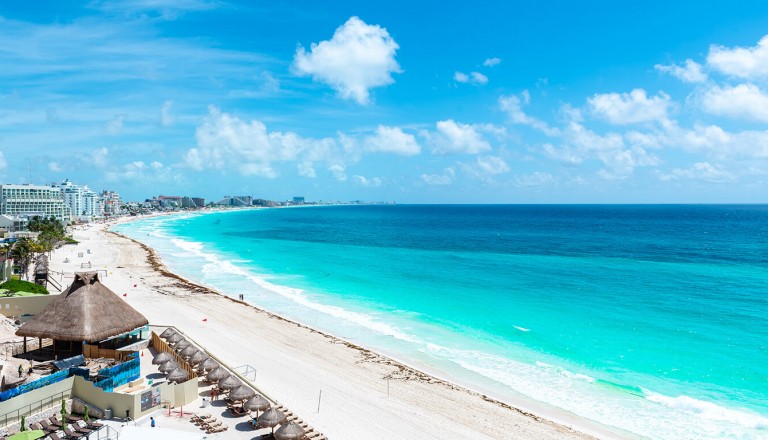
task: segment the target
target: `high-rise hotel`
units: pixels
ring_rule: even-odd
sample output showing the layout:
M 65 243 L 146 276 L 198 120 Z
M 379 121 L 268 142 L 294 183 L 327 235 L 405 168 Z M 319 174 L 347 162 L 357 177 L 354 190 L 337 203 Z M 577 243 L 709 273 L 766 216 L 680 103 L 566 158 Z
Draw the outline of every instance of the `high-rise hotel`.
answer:
M 0 189 L 0 214 L 5 214 L 11 216 L 33 216 L 54 217 L 66 224 L 70 223 L 72 218 L 71 208 L 65 202 L 60 188 L 52 186 L 8 184 L 1 184 Z

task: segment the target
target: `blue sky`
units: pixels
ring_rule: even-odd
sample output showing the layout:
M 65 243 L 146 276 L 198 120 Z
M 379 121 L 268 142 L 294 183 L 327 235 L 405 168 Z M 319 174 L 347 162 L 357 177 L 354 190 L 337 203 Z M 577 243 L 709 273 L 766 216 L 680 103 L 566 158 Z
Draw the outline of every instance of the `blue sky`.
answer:
M 303 194 L 309 200 L 359 200 L 409 203 L 566 203 L 767 202 L 768 194 L 768 4 L 751 1 L 711 2 L 643 2 L 642 6 L 613 2 L 489 2 L 363 2 L 167 0 L 99 1 L 84 2 L 2 2 L 0 8 L 0 181 L 11 183 L 28 183 L 31 164 L 33 184 L 67 179 L 99 189 L 112 189 L 131 201 L 159 194 L 188 195 L 217 199 L 226 194 L 246 194 L 280 200 Z

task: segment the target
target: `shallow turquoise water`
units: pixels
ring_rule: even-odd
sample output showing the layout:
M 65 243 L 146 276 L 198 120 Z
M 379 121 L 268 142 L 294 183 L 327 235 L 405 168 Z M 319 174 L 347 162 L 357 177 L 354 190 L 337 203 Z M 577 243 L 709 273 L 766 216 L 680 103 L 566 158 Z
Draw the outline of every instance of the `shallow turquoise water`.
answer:
M 768 297 L 768 208 L 760 206 L 348 206 L 246 211 L 142 220 L 115 228 L 156 248 L 171 270 L 235 296 L 241 292 L 255 304 L 414 363 L 431 366 L 452 378 L 502 397 L 521 394 L 607 425 L 652 438 L 768 438 Z M 255 283 L 268 289 L 253 289 Z

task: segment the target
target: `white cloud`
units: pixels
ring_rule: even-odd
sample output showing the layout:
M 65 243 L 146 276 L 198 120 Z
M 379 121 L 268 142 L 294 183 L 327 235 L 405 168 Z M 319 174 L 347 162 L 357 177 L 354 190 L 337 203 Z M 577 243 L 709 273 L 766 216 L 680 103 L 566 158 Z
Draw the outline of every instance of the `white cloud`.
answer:
M 590 159 L 597 160 L 607 168 L 599 173 L 601 177 L 608 179 L 627 178 L 637 166 L 653 166 L 660 163 L 660 159 L 654 155 L 649 153 L 637 142 L 630 147 L 626 147 L 622 135 L 617 133 L 598 134 L 576 122 L 571 122 L 563 132 L 563 145 L 559 147 L 546 143 L 542 147 L 544 155 L 552 159 L 574 165 L 580 164 Z M 637 141 L 639 136 L 633 135 L 633 140 Z
M 388 85 L 394 82 L 391 74 L 402 72 L 395 58 L 398 45 L 391 37 L 385 28 L 375 25 L 369 25 L 354 16 L 336 30 L 331 40 L 313 43 L 308 52 L 301 46 L 296 51 L 293 66 L 295 71 L 301 75 L 311 75 L 314 80 L 328 84 L 344 99 L 352 99 L 361 104 L 369 103 L 369 89 Z
M 261 71 L 260 78 L 262 82 L 261 87 L 261 91 L 266 94 L 274 94 L 280 91 L 280 84 L 279 80 L 272 75 L 270 71 Z
M 236 169 L 243 175 L 254 175 L 272 178 L 277 177 L 278 173 L 272 166 L 273 162 L 293 161 L 298 159 L 311 161 L 328 159 L 335 144 L 332 139 L 320 139 L 304 138 L 292 132 L 269 132 L 265 124 L 256 120 L 247 122 L 226 113 L 221 112 L 217 107 L 210 106 L 208 115 L 196 130 L 197 147 L 190 149 L 186 155 L 186 164 L 194 169 L 201 170 L 206 168 L 217 169 Z
M 377 177 L 369 178 L 359 175 L 354 175 L 353 178 L 356 183 L 361 186 L 370 187 L 380 187 L 383 183 L 381 178 Z
M 552 174 L 537 171 L 533 173 L 525 175 L 521 175 L 515 176 L 515 182 L 517 186 L 522 187 L 534 187 L 546 185 L 550 184 L 555 182 L 555 178 Z
M 111 135 L 117 135 L 122 132 L 126 115 L 120 114 L 115 116 L 106 124 L 106 132 Z
M 492 67 L 497 65 L 501 63 L 501 59 L 499 58 L 494 57 L 492 58 L 487 58 L 483 63 L 484 66 L 488 67 Z
M 668 174 L 659 174 L 659 179 L 663 181 L 680 180 L 686 179 L 695 180 L 699 180 L 712 183 L 725 183 L 734 181 L 737 178 L 731 173 L 714 166 L 707 162 L 700 162 L 692 165 L 691 167 L 682 169 L 680 168 L 674 169 Z
M 747 83 L 745 84 L 740 84 L 734 87 L 730 86 L 721 87 L 719 86 L 712 86 L 701 94 L 701 104 L 703 109 L 709 113 L 739 119 L 745 119 L 763 122 L 768 122 L 768 96 L 764 93 L 754 84 Z
M 7 162 L 5 158 L 4 154 L 1 150 L 0 153 L 0 170 L 7 168 Z
M 128 1 L 114 0 L 94 0 L 88 4 L 88 7 L 111 13 L 115 13 L 133 16 L 146 16 L 144 15 L 156 16 L 163 19 L 170 20 L 176 19 L 180 15 L 187 12 L 208 10 L 216 8 L 221 4 L 219 1 L 199 0 L 132 0 Z
M 347 181 L 347 176 L 345 172 L 345 166 L 338 164 L 334 164 L 330 166 L 329 165 L 328 169 L 336 180 L 342 182 Z
M 108 164 L 109 158 L 109 151 L 105 146 L 100 148 L 96 149 L 91 153 L 86 154 L 81 156 L 88 164 L 94 165 L 98 167 L 104 167 Z
M 708 64 L 721 72 L 732 76 L 749 79 L 768 77 L 768 35 L 766 35 L 753 47 L 745 47 L 728 48 L 716 45 L 711 45 L 707 60 Z
M 665 65 L 657 64 L 653 67 L 661 72 L 667 73 L 679 79 L 684 82 L 691 83 L 700 83 L 704 82 L 708 79 L 706 74 L 702 71 L 702 66 L 691 59 L 687 59 L 684 66 L 679 66 L 674 64 L 670 65 Z
M 448 185 L 452 184 L 455 178 L 455 171 L 451 168 L 444 169 L 442 174 L 422 174 L 420 177 L 422 181 L 428 185 L 437 186 L 441 186 Z
M 498 100 L 500 109 L 507 113 L 512 123 L 530 126 L 542 132 L 548 136 L 557 136 L 561 133 L 557 128 L 551 127 L 545 122 L 534 117 L 527 115 L 522 109 L 522 105 L 527 105 L 530 101 L 530 93 L 525 89 L 520 96 L 514 95 L 500 96 Z
M 49 170 L 53 172 L 58 172 L 62 171 L 62 169 L 60 165 L 56 162 L 49 162 L 48 167 Z M 0 151 L 0 155 L 2 154 Z
M 375 152 L 392 153 L 407 156 L 412 156 L 420 154 L 421 148 L 413 135 L 405 133 L 398 127 L 388 127 L 379 125 L 374 135 L 365 138 L 364 143 L 365 149 L 370 152 Z
M 433 154 L 476 154 L 491 150 L 492 148 L 488 141 L 483 138 L 482 131 L 490 131 L 496 128 L 490 125 L 472 125 L 455 122 L 454 120 L 437 121 L 435 134 L 424 133 L 432 145 L 432 150 Z
M 663 121 L 668 120 L 668 111 L 671 104 L 670 97 L 661 91 L 657 96 L 648 97 L 644 89 L 635 89 L 628 93 L 617 94 L 619 93 L 597 94 L 587 100 L 593 114 L 615 125 L 623 125 L 646 122 Z
M 170 100 L 166 100 L 163 104 L 161 111 L 161 123 L 163 127 L 167 127 L 171 126 L 175 122 L 175 118 L 170 112 L 174 102 Z
M 510 171 L 510 166 L 501 158 L 496 156 L 492 156 L 481 156 L 477 158 L 476 162 L 479 170 L 483 173 L 489 175 L 493 175 L 502 174 Z
M 483 74 L 479 72 L 470 72 L 468 75 L 462 72 L 456 71 L 454 75 L 454 80 L 460 83 L 467 83 L 475 85 L 484 85 L 488 83 L 488 78 Z

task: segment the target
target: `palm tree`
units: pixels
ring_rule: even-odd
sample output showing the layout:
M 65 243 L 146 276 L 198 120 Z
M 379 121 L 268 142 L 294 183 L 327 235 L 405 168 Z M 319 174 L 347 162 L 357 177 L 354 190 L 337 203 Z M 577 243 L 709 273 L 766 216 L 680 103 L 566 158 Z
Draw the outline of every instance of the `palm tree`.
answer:
M 33 251 L 33 241 L 27 238 L 21 238 L 14 243 L 11 248 L 10 254 L 14 259 L 19 267 L 21 273 L 26 280 L 28 277 L 28 269 Z

